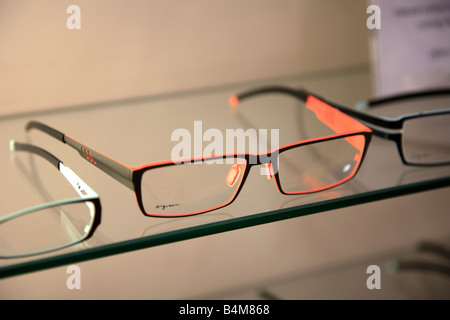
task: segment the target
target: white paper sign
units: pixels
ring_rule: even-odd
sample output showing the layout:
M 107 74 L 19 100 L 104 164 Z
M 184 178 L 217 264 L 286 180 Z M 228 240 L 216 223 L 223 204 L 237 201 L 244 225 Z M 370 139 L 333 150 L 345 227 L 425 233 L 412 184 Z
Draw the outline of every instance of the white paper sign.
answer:
M 400 93 L 423 89 L 434 88 L 450 87 L 450 0 L 380 0 L 376 1 L 369 1 L 369 5 L 374 4 L 380 7 L 380 28 L 371 30 L 374 57 L 375 91 L 378 96 Z

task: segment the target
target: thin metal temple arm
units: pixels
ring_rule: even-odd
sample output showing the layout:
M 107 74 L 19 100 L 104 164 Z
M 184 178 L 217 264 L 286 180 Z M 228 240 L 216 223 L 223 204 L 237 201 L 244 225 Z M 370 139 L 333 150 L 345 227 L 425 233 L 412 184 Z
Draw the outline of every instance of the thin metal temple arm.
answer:
M 59 131 L 40 122 L 34 121 L 30 121 L 26 126 L 26 130 L 36 129 L 48 134 L 49 135 L 77 150 L 83 158 L 121 183 L 134 191 L 134 186 L 132 176 L 134 171 L 130 167 L 95 150 Z
M 243 92 L 231 97 L 230 100 L 230 104 L 235 105 L 240 101 L 245 99 L 262 94 L 271 93 L 282 93 L 290 95 L 295 97 L 305 102 L 306 102 L 309 93 L 303 90 L 298 89 L 298 90 L 283 86 L 267 86 Z
M 59 159 L 47 151 L 35 146 L 28 144 L 16 142 L 15 140 L 10 140 L 10 151 L 12 152 L 19 151 L 23 151 L 35 154 L 40 156 L 45 159 L 49 162 L 59 170 L 59 164 L 62 163 Z
M 45 150 L 35 146 L 25 143 L 21 143 L 11 140 L 10 143 L 10 148 L 11 152 L 23 151 L 35 154 L 40 156 L 47 160 L 60 171 L 72 186 L 75 190 L 82 198 L 91 197 L 98 197 L 98 194 L 90 187 L 76 174 L 70 168 L 66 166 L 56 157 L 50 153 Z
M 360 102 L 359 105 L 363 108 L 371 108 L 384 105 L 388 103 L 405 100 L 426 97 L 446 96 L 450 96 L 450 88 L 446 88 L 442 89 L 426 90 L 420 91 L 393 95 L 375 99 L 371 99 L 366 101 Z

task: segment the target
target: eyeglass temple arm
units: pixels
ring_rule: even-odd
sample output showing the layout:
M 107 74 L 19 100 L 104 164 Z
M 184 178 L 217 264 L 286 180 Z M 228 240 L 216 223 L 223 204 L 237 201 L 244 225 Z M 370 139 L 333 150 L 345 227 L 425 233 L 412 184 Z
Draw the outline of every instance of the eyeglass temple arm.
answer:
M 132 190 L 134 190 L 134 186 L 132 178 L 133 171 L 130 167 L 95 150 L 86 146 L 86 145 L 55 129 L 37 121 L 31 121 L 26 125 L 26 130 L 36 129 L 43 132 L 72 147 L 86 160 L 107 174 Z
M 231 97 L 229 102 L 232 107 L 236 107 L 239 101 L 260 94 L 277 92 L 293 96 L 305 102 L 307 108 L 314 112 L 317 118 L 335 132 L 339 134 L 351 133 L 352 131 L 361 132 L 359 131 L 369 132 L 373 131 L 355 119 L 331 106 L 322 100 L 312 95 L 305 91 L 292 89 L 287 87 L 277 86 L 279 87 L 273 86 L 271 87 L 263 87 L 252 91 L 248 91 Z M 347 139 L 349 143 L 350 143 L 362 153 L 364 146 L 352 139 Z
M 82 198 L 91 197 L 98 197 L 98 194 L 86 183 L 72 170 L 68 167 L 63 164 L 59 159 L 52 154 L 45 150 L 35 146 L 29 144 L 21 143 L 11 140 L 10 143 L 10 152 L 22 151 L 29 152 L 40 156 L 48 161 L 60 171 L 75 190 Z
M 385 104 L 403 100 L 432 96 L 432 97 L 444 95 L 442 96 L 450 96 L 450 89 L 442 89 L 426 90 L 415 92 L 411 92 L 399 94 L 390 95 L 385 97 L 377 98 L 359 102 L 356 106 L 358 110 L 362 110 L 375 107 L 382 106 Z
M 263 87 L 253 90 L 246 91 L 230 97 L 229 104 L 234 108 L 241 100 L 262 94 L 271 93 L 281 93 L 290 95 L 306 103 L 309 97 L 314 97 L 346 114 L 355 118 L 380 127 L 391 129 L 401 129 L 402 121 L 394 119 L 383 119 L 375 117 L 336 103 L 322 98 L 305 90 L 299 89 L 295 89 L 283 86 L 266 86 L 268 87 Z M 371 127 L 375 134 L 379 133 L 383 135 L 383 132 Z

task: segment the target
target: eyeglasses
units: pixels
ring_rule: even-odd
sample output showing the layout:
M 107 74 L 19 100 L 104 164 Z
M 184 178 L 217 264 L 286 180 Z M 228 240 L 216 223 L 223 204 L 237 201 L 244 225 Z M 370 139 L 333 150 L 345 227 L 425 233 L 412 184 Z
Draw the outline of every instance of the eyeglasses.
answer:
M 327 104 L 365 123 L 373 130 L 373 134 L 395 142 L 402 161 L 405 165 L 426 166 L 450 165 L 450 109 L 446 108 L 437 110 L 404 114 L 399 117 L 393 118 L 387 118 L 375 116 L 358 110 L 343 106 L 331 101 L 321 98 Z M 381 99 L 366 101 L 365 108 L 371 108 L 389 104 L 390 103 L 412 101 L 419 98 L 446 97 L 450 97 L 450 89 L 444 89 L 442 90 L 431 90 L 388 97 Z M 304 95 L 310 94 L 304 90 L 294 89 L 282 86 L 270 86 L 260 88 L 243 93 L 232 99 L 240 99 L 261 94 L 270 93 L 284 93 L 303 100 Z
M 28 208 L 0 217 L 0 258 L 18 258 L 42 254 L 72 246 L 87 240 L 93 235 L 101 220 L 101 205 L 98 195 L 68 167 L 64 165 L 61 161 L 50 153 L 38 147 L 29 144 L 10 141 L 11 152 L 22 151 L 38 155 L 47 160 L 60 171 L 81 197 L 51 202 Z
M 175 160 L 146 164 L 136 167 L 131 167 L 109 157 L 93 149 L 63 133 L 40 122 L 32 121 L 27 124 L 26 129 L 37 129 L 50 135 L 77 150 L 82 157 L 135 192 L 139 208 L 144 215 L 156 217 L 176 217 L 200 214 L 227 206 L 235 200 L 254 165 L 265 165 L 268 179 L 273 179 L 278 190 L 283 194 L 306 194 L 320 191 L 337 186 L 353 178 L 360 167 L 370 141 L 372 131 L 364 125 L 311 95 L 303 95 L 307 107 L 317 115 L 319 119 L 331 129 L 333 133 L 323 137 L 300 141 L 273 149 L 264 154 L 244 153 L 232 153 Z

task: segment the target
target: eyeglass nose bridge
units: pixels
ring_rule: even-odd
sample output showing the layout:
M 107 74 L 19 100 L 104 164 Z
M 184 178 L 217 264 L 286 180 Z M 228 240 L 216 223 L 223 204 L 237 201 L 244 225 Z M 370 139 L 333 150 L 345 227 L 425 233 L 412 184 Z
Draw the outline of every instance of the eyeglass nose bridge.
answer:
M 238 185 L 236 192 L 233 197 L 233 202 L 240 192 L 251 169 L 255 166 L 259 169 L 259 176 L 266 176 L 267 179 L 273 181 L 276 187 L 279 192 L 283 193 L 279 185 L 277 176 L 278 160 L 277 158 L 273 159 L 272 157 L 266 155 L 265 157 L 258 156 L 252 155 L 246 155 L 246 162 L 237 163 L 233 164 L 228 171 L 224 179 L 225 184 L 230 188 L 236 187 Z M 276 154 L 278 155 L 278 151 Z
M 279 190 L 279 188 L 275 176 L 273 166 L 271 161 L 263 163 L 244 164 L 234 164 L 229 170 L 225 178 L 225 183 L 230 187 L 234 187 L 235 185 L 241 178 L 247 168 L 250 169 L 253 165 L 264 166 L 260 168 L 260 175 L 265 175 L 268 180 L 273 180 Z

